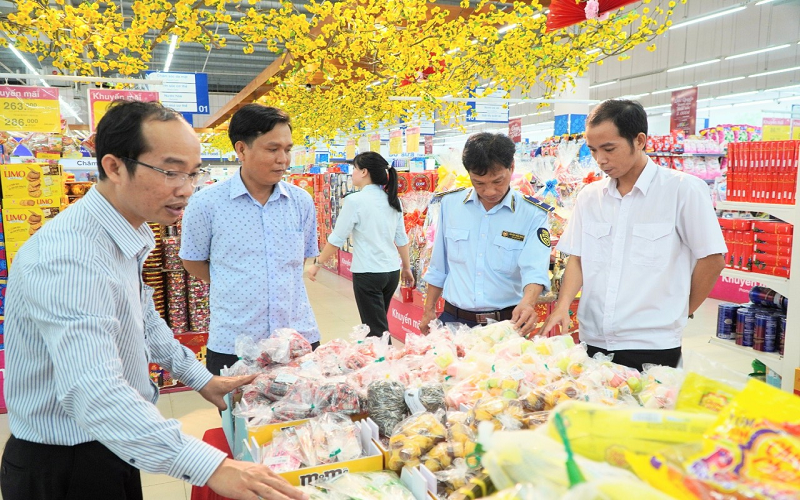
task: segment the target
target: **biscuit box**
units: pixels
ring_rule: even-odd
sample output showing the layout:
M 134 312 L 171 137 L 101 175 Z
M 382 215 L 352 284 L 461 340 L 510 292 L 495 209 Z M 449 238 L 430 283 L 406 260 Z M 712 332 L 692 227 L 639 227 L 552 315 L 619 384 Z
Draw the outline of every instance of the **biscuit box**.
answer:
M 2 165 L 2 190 L 4 199 L 49 198 L 60 199 L 63 194 L 63 180 L 61 167 L 56 165 L 25 163 L 23 164 L 10 164 Z
M 26 208 L 7 208 L 2 210 L 3 222 L 6 242 L 10 243 L 26 241 L 41 228 L 43 224 L 56 216 L 59 212 L 59 208 L 53 207 L 28 207 Z
M 3 199 L 2 204 L 4 208 L 11 209 L 34 207 L 65 207 L 69 202 L 65 203 L 64 196 L 60 197 L 25 198 L 7 198 Z

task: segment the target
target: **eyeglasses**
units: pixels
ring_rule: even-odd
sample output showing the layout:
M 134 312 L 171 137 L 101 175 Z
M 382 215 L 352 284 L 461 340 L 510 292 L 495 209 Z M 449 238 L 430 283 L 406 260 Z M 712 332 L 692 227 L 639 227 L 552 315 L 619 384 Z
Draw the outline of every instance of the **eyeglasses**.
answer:
M 185 185 L 188 178 L 191 182 L 191 186 L 196 187 L 204 183 L 210 179 L 209 171 L 205 169 L 200 169 L 199 171 L 190 174 L 182 172 L 165 170 L 140 161 L 124 157 L 121 158 L 125 161 L 135 163 L 158 172 L 164 174 L 165 184 L 171 187 L 181 187 Z

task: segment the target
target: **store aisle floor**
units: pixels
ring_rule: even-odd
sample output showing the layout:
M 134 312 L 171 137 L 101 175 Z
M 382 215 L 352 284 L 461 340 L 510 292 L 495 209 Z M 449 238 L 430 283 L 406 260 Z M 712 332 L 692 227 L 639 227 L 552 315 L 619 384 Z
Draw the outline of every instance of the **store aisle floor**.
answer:
M 350 281 L 327 272 L 320 272 L 317 282 L 306 281 L 309 296 L 321 330 L 323 343 L 335 338 L 346 338 L 354 326 L 360 323 Z M 689 351 L 707 356 L 734 369 L 748 373 L 751 358 L 709 344 L 708 339 L 716 331 L 716 314 L 718 301 L 708 300 L 696 315 L 696 319 L 690 320 L 684 335 L 684 352 Z M 161 395 L 158 407 L 164 417 L 177 419 L 182 423 L 184 432 L 200 439 L 206 430 L 220 426 L 219 413 L 195 391 Z M 191 496 L 191 485 L 164 475 L 154 475 L 142 473 L 144 500 L 189 500 Z M 0 415 L 0 442 L 3 447 L 10 435 L 7 415 Z

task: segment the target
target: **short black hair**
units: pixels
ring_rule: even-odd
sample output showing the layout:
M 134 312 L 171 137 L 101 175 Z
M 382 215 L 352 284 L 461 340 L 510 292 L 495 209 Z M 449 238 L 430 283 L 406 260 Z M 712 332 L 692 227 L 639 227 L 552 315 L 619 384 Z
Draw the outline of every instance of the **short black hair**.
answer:
M 150 145 L 145 142 L 142 126 L 145 121 L 152 120 L 164 122 L 184 119 L 180 113 L 157 102 L 145 102 L 122 100 L 117 100 L 112 102 L 105 114 L 98 123 L 95 139 L 95 148 L 98 167 L 99 179 L 104 180 L 107 176 L 101 163 L 104 156 L 108 154 L 121 158 L 137 159 L 143 154 L 149 151 Z M 123 161 L 130 175 L 134 174 L 137 166 L 135 162 Z
M 228 130 L 228 135 L 232 145 L 235 149 L 236 142 L 243 141 L 248 147 L 252 146 L 253 141 L 258 137 L 273 130 L 277 124 L 285 123 L 291 128 L 290 116 L 284 111 L 278 108 L 263 105 L 255 103 L 251 103 L 244 106 L 237 111 L 231 118 Z
M 513 165 L 516 148 L 514 143 L 507 135 L 482 132 L 469 137 L 465 144 L 462 156 L 462 162 L 467 172 L 481 176 L 500 166 L 510 169 Z
M 621 99 L 610 99 L 601 103 L 590 112 L 587 118 L 587 124 L 590 126 L 596 126 L 606 121 L 611 121 L 617 128 L 620 136 L 626 139 L 632 147 L 635 139 L 641 133 L 648 134 L 648 127 L 647 114 L 642 105 L 636 101 Z

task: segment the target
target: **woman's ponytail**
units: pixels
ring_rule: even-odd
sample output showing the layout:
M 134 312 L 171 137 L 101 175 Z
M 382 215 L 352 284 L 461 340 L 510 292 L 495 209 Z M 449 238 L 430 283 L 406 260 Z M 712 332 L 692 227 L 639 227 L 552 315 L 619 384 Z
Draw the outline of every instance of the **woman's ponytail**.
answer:
M 388 183 L 383 187 L 388 196 L 388 202 L 391 207 L 400 212 L 402 212 L 402 208 L 398 196 L 398 177 L 396 169 L 392 165 L 388 169 Z
M 402 213 L 402 208 L 398 196 L 398 177 L 397 172 L 378 152 L 365 152 L 357 155 L 353 160 L 354 166 L 361 169 L 365 169 L 369 172 L 372 183 L 383 186 L 384 191 L 387 193 L 389 206 Z

